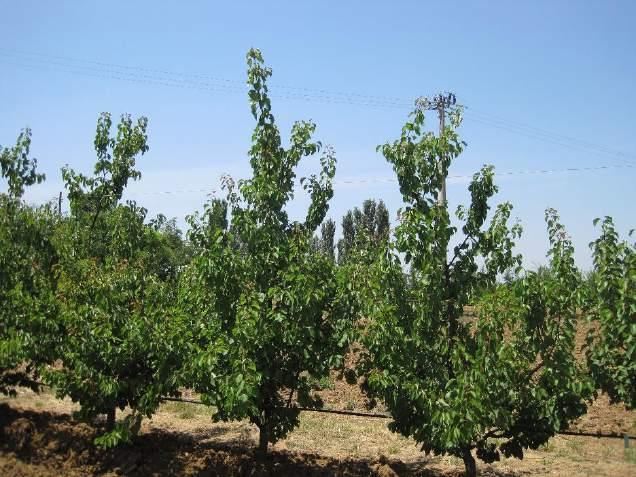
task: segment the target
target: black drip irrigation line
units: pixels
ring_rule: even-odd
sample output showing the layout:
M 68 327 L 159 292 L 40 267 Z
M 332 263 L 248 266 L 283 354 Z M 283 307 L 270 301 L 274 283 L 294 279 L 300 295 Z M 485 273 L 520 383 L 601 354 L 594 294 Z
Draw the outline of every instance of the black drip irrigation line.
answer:
M 160 399 L 162 400 L 160 401 L 179 402 L 189 403 L 191 404 L 206 405 L 202 401 L 184 398 L 164 397 Z
M 302 407 L 297 407 L 293 408 L 303 412 L 311 412 L 369 418 L 391 419 L 391 415 L 383 413 L 373 413 L 339 410 Z M 636 439 L 636 437 L 625 434 L 609 433 L 606 434 L 598 432 L 578 432 L 566 430 L 557 432 L 554 434 L 562 435 L 584 437 L 604 438 L 623 439 Z M 160 401 L 167 402 L 179 402 L 198 405 L 208 405 L 199 400 L 185 398 L 163 397 Z M 44 387 L 49 387 L 51 386 L 38 382 L 37 385 Z M 291 408 L 282 408 L 286 410 Z
M 629 439 L 636 439 L 636 437 L 625 434 L 620 434 L 612 433 L 608 434 L 588 432 L 579 432 L 569 431 L 565 430 L 567 431 L 562 431 L 555 433 L 560 435 L 575 436 L 585 437 L 606 438 L 610 438 L 623 439 L 626 437 Z
M 293 408 L 279 408 L 282 409 L 295 409 L 302 411 L 322 413 L 344 415 L 362 417 L 387 419 L 392 417 L 388 414 L 360 412 L 341 410 L 314 408 L 302 407 L 298 406 Z M 207 405 L 203 402 L 198 400 L 183 398 L 165 397 L 160 399 L 163 401 L 188 403 L 190 404 Z
M 392 415 L 381 413 L 374 413 L 360 412 L 341 410 L 300 407 L 294 408 L 300 411 L 351 416 L 371 418 L 390 419 Z M 630 439 L 636 439 L 636 437 L 624 434 L 593 432 L 579 432 L 563 430 L 555 433 L 561 435 L 585 437 L 606 438 L 625 439 L 626 437 Z M 200 405 L 206 405 L 201 401 L 192 399 L 178 398 L 162 398 L 162 401 L 181 402 Z M 281 408 L 284 409 L 291 409 L 289 408 Z
M 392 417 L 389 414 L 373 413 L 360 412 L 341 410 L 336 410 L 315 408 L 297 407 L 300 411 L 314 412 L 321 413 L 344 415 L 372 418 L 378 418 L 387 419 Z

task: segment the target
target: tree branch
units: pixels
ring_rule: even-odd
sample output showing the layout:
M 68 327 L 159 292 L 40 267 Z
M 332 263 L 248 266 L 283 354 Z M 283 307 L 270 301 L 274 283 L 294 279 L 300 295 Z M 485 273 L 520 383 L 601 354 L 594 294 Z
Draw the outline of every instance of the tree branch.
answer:
M 537 372 L 542 369 L 545 363 L 543 360 L 541 362 L 537 364 L 534 368 L 530 370 L 528 374 L 528 378 L 530 378 Z
M 491 438 L 504 438 L 509 437 L 509 435 L 500 429 L 494 428 L 489 431 L 485 434 L 481 440 L 485 441 L 486 439 Z
M 473 241 L 474 243 L 474 238 L 472 234 L 468 234 L 460 245 L 455 247 L 455 251 L 454 255 L 451 260 L 447 265 L 447 268 L 450 268 L 454 262 L 459 256 L 463 246 L 464 246 L 469 239 Z

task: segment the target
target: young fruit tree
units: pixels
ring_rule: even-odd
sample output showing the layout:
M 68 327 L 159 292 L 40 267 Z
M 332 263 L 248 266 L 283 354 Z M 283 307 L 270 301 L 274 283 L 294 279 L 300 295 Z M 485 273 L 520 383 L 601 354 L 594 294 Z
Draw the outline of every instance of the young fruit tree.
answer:
M 1 177 L 8 187 L 7 192 L 0 192 L 0 394 L 15 394 L 15 386 L 27 386 L 35 390 L 39 388 L 36 378 L 39 366 L 52 362 L 57 341 L 60 336 L 57 318 L 57 310 L 54 293 L 55 279 L 52 270 L 57 258 L 51 242 L 52 234 L 58 220 L 57 215 L 50 205 L 32 207 L 24 203 L 22 197 L 26 187 L 44 181 L 44 175 L 36 172 L 37 161 L 29 157 L 31 131 L 26 129 L 19 135 L 16 145 L 10 148 L 0 148 Z
M 111 117 L 105 112 L 99 117 L 94 145 L 98 158 L 92 176 L 85 176 L 67 168 L 63 169 L 71 212 L 56 232 L 55 241 L 59 256 L 57 298 L 67 335 L 60 348 L 61 367 L 52 367 L 47 374 L 48 382 L 55 386 L 58 397 L 68 396 L 81 406 L 80 417 L 90 419 L 102 414 L 107 414 L 107 432 L 96 440 L 97 444 L 109 447 L 130 439 L 138 429 L 143 415 L 150 416 L 160 404 L 160 397 L 177 393 L 174 372 L 178 362 L 167 337 L 170 321 L 167 314 L 177 282 L 166 269 L 167 260 L 158 257 L 166 248 L 157 227 L 145 223 L 146 211 L 130 200 L 122 204 L 122 195 L 129 180 L 139 179 L 141 173 L 135 169 L 135 158 L 147 151 L 147 120 L 141 117 L 135 124 L 127 114 L 121 117 L 115 137 L 111 136 Z M 116 425 L 116 408 L 130 407 L 133 412 Z
M 369 354 L 364 371 L 368 374 L 368 386 L 372 395 L 382 397 L 393 418 L 391 429 L 416 440 L 427 453 L 450 454 L 463 459 L 467 476 L 477 475 L 473 449 L 478 458 L 491 463 L 502 455 L 522 458 L 524 448 L 536 448 L 586 410 L 582 397 L 588 388 L 573 354 L 578 273 L 574 265 L 572 246 L 553 210 L 546 213 L 550 242 L 551 279 L 542 282 L 530 271 L 513 286 L 496 286 L 498 276 L 510 268 L 519 269 L 521 257 L 513 253 L 514 241 L 522 233 L 519 224 L 508 225 L 512 206 L 504 202 L 491 211 L 489 201 L 496 192 L 491 165 L 475 174 L 468 188 L 472 203 L 457 208 L 456 217 L 459 227 L 452 224 L 447 203 L 438 201 L 438 193 L 452 160 L 460 154 L 464 146 L 455 130 L 461 121 L 461 110 L 451 113 L 451 124 L 438 136 L 424 130 L 425 112 L 416 108 L 398 140 L 379 147 L 395 171 L 405 205 L 390 248 L 371 269 L 368 323 L 362 335 Z M 477 317 L 471 320 L 462 314 L 474 289 L 494 289 L 477 303 Z
M 631 409 L 636 408 L 636 244 L 620 241 L 611 217 L 606 217 L 602 220 L 600 237 L 590 244 L 593 252 L 594 265 L 590 296 L 586 307 L 592 322 L 588 336 L 587 351 L 588 366 L 595 380 L 597 387 L 608 394 L 612 402 L 621 402 Z
M 292 126 L 290 147 L 284 148 L 272 114 L 267 85 L 272 70 L 264 66 L 260 50 L 252 49 L 247 53 L 249 94 L 251 110 L 256 122 L 249 154 L 253 177 L 238 182 L 237 188 L 231 179 L 226 178 L 227 202 L 215 200 L 208 204 L 202 218 L 192 218 L 190 236 L 195 252 L 192 264 L 184 274 L 180 295 L 184 319 L 193 321 L 180 329 L 193 329 L 192 337 L 184 335 L 184 347 L 189 341 L 195 344 L 187 380 L 206 402 L 216 407 L 215 420 L 248 419 L 260 429 L 259 454 L 265 454 L 269 442 L 274 443 L 298 425 L 299 412 L 295 401 L 306 403 L 310 388 L 308 380 L 328 375 L 330 367 L 338 364 L 346 339 L 342 334 L 348 323 L 346 288 L 336 273 L 333 261 L 328 255 L 317 250 L 313 243 L 314 233 L 325 217 L 332 194 L 332 181 L 335 171 L 335 158 L 328 148 L 320 159 L 321 173 L 299 181 L 311 197 L 304 221 L 291 221 L 285 207 L 295 195 L 295 167 L 303 157 L 318 154 L 321 144 L 310 140 L 316 126 L 310 122 L 297 122 Z

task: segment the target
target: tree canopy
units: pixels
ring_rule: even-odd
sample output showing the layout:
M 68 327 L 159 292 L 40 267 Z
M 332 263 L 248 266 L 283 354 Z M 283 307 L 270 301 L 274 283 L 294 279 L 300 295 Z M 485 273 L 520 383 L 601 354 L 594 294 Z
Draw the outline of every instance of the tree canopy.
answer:
M 146 210 L 132 201 L 122 202 L 122 195 L 129 180 L 139 179 L 141 175 L 135 167 L 136 158 L 147 151 L 147 119 L 142 117 L 134 123 L 128 114 L 121 117 L 115 137 L 110 135 L 112 123 L 110 115 L 104 112 L 98 120 L 95 142 L 97 157 L 93 176 L 86 176 L 67 168 L 63 170 L 70 206 L 70 214 L 55 232 L 54 241 L 59 256 L 57 293 L 61 319 L 66 331 L 66 337 L 60 347 L 59 354 L 64 366 L 49 368 L 47 381 L 55 386 L 58 397 L 68 396 L 81 405 L 80 415 L 87 420 L 101 414 L 107 414 L 107 433 L 98 438 L 98 443 L 109 446 L 128 440 L 138 430 L 143 415 L 150 416 L 158 407 L 161 397 L 177 394 L 177 386 L 173 368 L 179 362 L 166 336 L 169 325 L 168 312 L 175 289 L 169 285 L 177 280 L 165 264 L 170 262 L 165 242 L 158 230 L 166 224 L 146 224 Z M 116 408 L 130 407 L 133 412 L 117 425 L 115 421 Z
M 213 198 L 187 220 L 189 228 L 185 239 L 175 220 L 160 214 L 151 219 L 143 206 L 124 197 L 128 183 L 142 178 L 136 162 L 148 151 L 147 119 L 123 115 L 114 129 L 110 113 L 99 116 L 94 142 L 97 158 L 92 173 L 85 175 L 65 166 L 62 171 L 70 209 L 65 213 L 49 204 L 34 206 L 23 200 L 25 190 L 45 180 L 30 154 L 31 130 L 21 131 L 14 146 L 0 149 L 0 172 L 7 189 L 0 193 L 0 394 L 13 394 L 17 386 L 39 387 L 40 376 L 61 397 L 69 397 L 80 405 L 79 416 L 92 422 L 106 414 L 106 431 L 95 440 L 101 446 L 111 446 L 132 440 L 144 416 L 152 416 L 163 399 L 188 388 L 200 393 L 216 420 L 248 419 L 260 429 L 259 453 L 298 426 L 300 407 L 322 405 L 311 392 L 312 383 L 345 366 L 344 356 L 355 343 L 361 353 L 357 370 L 346 369 L 347 381 L 360 381 L 373 400 L 381 398 L 392 415 L 391 429 L 416 440 L 426 452 L 462 457 L 468 476 L 476 473 L 475 457 L 489 463 L 503 456 L 523 457 L 525 449 L 535 449 L 586 411 L 587 402 L 600 392 L 632 409 L 636 404 L 636 244 L 620 238 L 611 216 L 600 221 L 600 236 L 591 245 L 594 267 L 585 281 L 575 265 L 573 243 L 554 208 L 545 212 L 549 243 L 548 264 L 535 271 L 524 270 L 514 245 L 523 232 L 510 203 L 491 204 L 498 191 L 493 167 L 485 165 L 468 184 L 469 204 L 459 206 L 453 215 L 439 194 L 451 164 L 467 147 L 457 133 L 462 114 L 461 107 L 448 110 L 450 122 L 438 135 L 426 130 L 424 101 L 410 116 L 397 139 L 378 147 L 396 174 L 403 205 L 393 230 L 383 201 L 369 199 L 345 213 L 338 243 L 335 221 L 327 218 L 336 168 L 335 150 L 313 139 L 317 125 L 310 121 L 295 121 L 285 142 L 273 115 L 268 86 L 272 74 L 258 49 L 247 52 L 248 99 L 255 124 L 248 156 L 252 176 L 238 181 L 223 177 L 223 196 Z M 309 204 L 299 220 L 292 220 L 287 210 L 299 192 L 309 195 Z M 577 359 L 575 333 L 588 327 L 584 358 Z M 298 179 L 297 168 L 304 159 L 314 160 L 316 173 Z M 117 423 L 116 408 L 132 411 Z M 476 311 L 471 317 L 465 313 L 468 304 Z
M 181 298 L 187 319 L 192 320 L 193 337 L 189 341 L 196 343 L 190 376 L 192 388 L 202 393 L 205 400 L 216 407 L 215 419 L 234 419 L 247 418 L 260 429 L 260 452 L 266 452 L 268 442 L 276 442 L 298 424 L 298 410 L 293 399 L 294 393 L 301 402 L 308 397 L 310 376 L 322 377 L 340 360 L 341 329 L 346 326 L 346 288 L 340 284 L 332 258 L 312 246 L 314 233 L 325 217 L 333 193 L 332 182 L 335 171 L 335 158 L 332 148 L 325 148 L 320 160 L 320 174 L 299 179 L 303 189 L 310 194 L 310 202 L 304 221 L 291 221 L 284 207 L 295 193 L 295 168 L 303 157 L 318 154 L 323 146 L 311 139 L 316 125 L 305 121 L 295 122 L 292 128 L 289 147 L 285 148 L 273 117 L 267 84 L 272 71 L 264 65 L 260 51 L 253 49 L 247 54 L 249 94 L 252 114 L 256 122 L 249 153 L 252 177 L 235 183 L 229 178 L 225 179 L 226 201 L 215 200 L 208 204 L 203 216 L 192 218 L 190 237 L 196 252 L 191 265 L 185 273 Z
M 505 202 L 490 212 L 489 199 L 497 192 L 491 166 L 485 166 L 470 182 L 471 204 L 457 208 L 456 217 L 462 224 L 458 244 L 448 253 L 450 241 L 459 230 L 451 224 L 447 203 L 438 201 L 438 193 L 452 159 L 459 155 L 464 147 L 455 130 L 461 121 L 458 112 L 440 136 L 424 131 L 424 111 L 417 109 L 397 140 L 379 147 L 396 172 L 405 205 L 390 248 L 372 270 L 372 295 L 367 299 L 370 323 L 364 335 L 369 357 L 366 364 L 371 392 L 383 398 L 393 417 L 392 429 L 417 440 L 426 452 L 454 454 L 464 460 L 467 475 L 475 475 L 476 467 L 470 450 L 476 449 L 478 457 L 488 462 L 499 459 L 499 454 L 521 457 L 524 447 L 536 448 L 571 420 L 585 412 L 586 382 L 573 354 L 578 273 L 574 265 L 572 245 L 552 209 L 546 214 L 551 245 L 549 256 L 555 272 L 551 281 L 541 282 L 530 272 L 513 287 L 500 286 L 480 300 L 477 320 L 467 320 L 461 316 L 474 289 L 492 288 L 501 273 L 520 265 L 520 257 L 513 253 L 514 241 L 522 233 L 519 224 L 508 225 L 512 206 Z M 404 272 L 404 266 L 411 266 L 410 282 Z
M 52 269 L 58 259 L 50 239 L 58 221 L 57 215 L 49 204 L 32 208 L 21 199 L 26 188 L 44 180 L 44 175 L 37 172 L 37 161 L 30 157 L 31 131 L 25 128 L 19 135 L 15 146 L 8 148 L 0 148 L 0 162 L 2 177 L 7 183 L 8 191 L 0 193 L 0 394 L 14 394 L 16 386 L 27 386 L 33 389 L 39 388 L 36 378 L 39 366 L 52 361 L 60 333 L 57 318 L 57 304 L 54 293 L 55 279 Z

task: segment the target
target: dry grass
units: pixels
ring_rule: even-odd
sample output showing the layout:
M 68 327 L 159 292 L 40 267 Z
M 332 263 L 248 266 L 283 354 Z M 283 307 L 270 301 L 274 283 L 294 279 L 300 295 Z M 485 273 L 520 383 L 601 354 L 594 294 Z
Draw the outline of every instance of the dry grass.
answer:
M 386 420 L 357 417 L 348 417 L 302 412 L 300 426 L 287 438 L 277 443 L 273 448 L 278 451 L 309 454 L 342 460 L 388 461 L 395 468 L 399 469 L 400 463 L 411 466 L 405 475 L 419 475 L 412 469 L 425 468 L 428 475 L 452 475 L 462 469 L 461 461 L 452 457 L 435 457 L 423 455 L 414 441 L 388 431 Z M 524 460 L 506 459 L 492 465 L 480 464 L 482 475 L 583 476 L 636 476 L 636 442 L 632 442 L 632 449 L 624 450 L 622 440 L 559 436 L 552 439 L 541 449 L 527 451 Z M 255 446 L 257 439 L 257 430 L 247 422 L 215 423 L 211 421 L 211 410 L 202 405 L 169 402 L 162 405 L 158 413 L 150 420 L 145 421 L 142 430 L 143 434 L 158 431 L 175 431 L 189 434 L 202 444 L 206 443 L 247 448 Z M 68 400 L 57 400 L 50 393 L 36 394 L 24 389 L 15 399 L 3 398 L 0 402 L 7 402 L 14 408 L 61 413 L 69 413 L 78 408 Z

